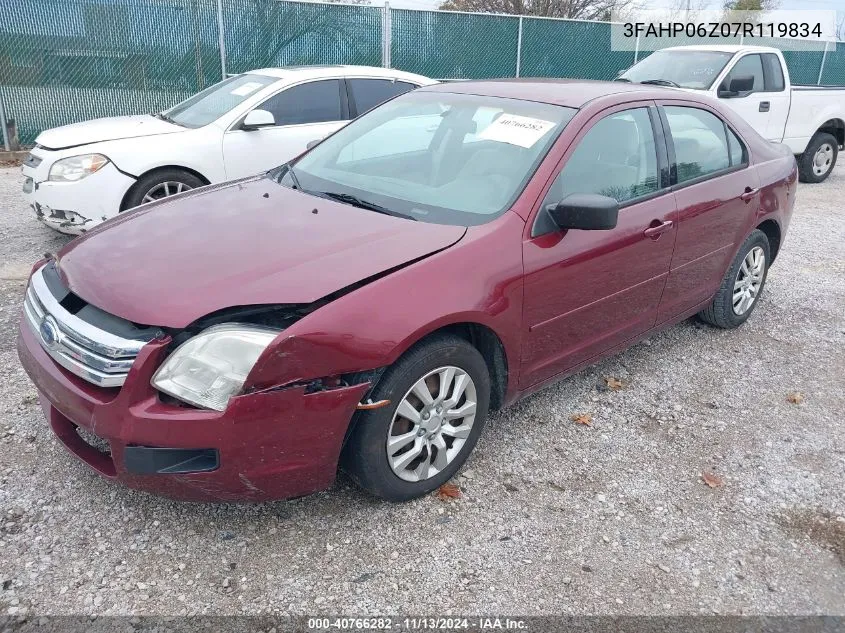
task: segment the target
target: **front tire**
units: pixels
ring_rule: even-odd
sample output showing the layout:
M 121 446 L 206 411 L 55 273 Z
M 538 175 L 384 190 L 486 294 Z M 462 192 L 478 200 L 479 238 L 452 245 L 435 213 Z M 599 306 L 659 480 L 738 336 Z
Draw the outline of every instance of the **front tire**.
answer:
M 143 176 L 132 186 L 127 195 L 122 210 L 128 210 L 143 204 L 164 198 L 205 185 L 204 181 L 197 176 L 185 170 L 173 168 L 157 170 Z
M 771 258 L 769 240 L 762 231 L 755 229 L 748 237 L 740 248 L 730 267 L 723 278 L 722 282 L 710 305 L 698 314 L 700 319 L 712 325 L 727 329 L 736 328 L 749 318 L 763 291 Z
M 373 401 L 389 399 L 391 404 L 380 409 L 360 412 L 341 459 L 342 467 L 364 490 L 389 501 L 406 501 L 431 492 L 454 476 L 474 448 L 486 420 L 490 396 L 490 379 L 486 363 L 477 349 L 456 335 L 441 335 L 416 345 L 385 371 L 371 395 Z
M 799 158 L 799 181 L 806 183 L 820 183 L 828 177 L 835 166 L 838 155 L 839 144 L 837 139 L 829 133 L 817 133 L 811 140 L 804 152 Z

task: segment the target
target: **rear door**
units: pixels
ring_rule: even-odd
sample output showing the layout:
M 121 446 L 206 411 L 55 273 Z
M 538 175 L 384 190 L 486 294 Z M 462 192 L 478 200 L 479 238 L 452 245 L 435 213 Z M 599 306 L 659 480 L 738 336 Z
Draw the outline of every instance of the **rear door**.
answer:
M 676 243 L 668 280 L 658 312 L 658 322 L 662 322 L 699 307 L 713 296 L 718 287 L 737 246 L 759 202 L 759 179 L 750 162 L 747 148 L 737 133 L 714 111 L 702 105 L 668 101 L 659 103 L 668 145 L 674 194 L 678 210 Z
M 666 151 L 657 110 L 650 101 L 608 109 L 590 121 L 565 155 L 534 216 L 531 233 L 523 243 L 524 280 L 524 339 L 520 383 L 527 388 L 573 369 L 650 328 L 655 323 L 657 308 L 667 277 L 675 240 L 675 200 L 670 190 Z M 616 198 L 621 203 L 617 226 L 611 230 L 559 230 L 551 221 L 545 209 L 573 193 L 595 193 Z
M 309 81 L 288 87 L 268 98 L 254 108 L 268 111 L 274 116 L 275 126 L 246 131 L 240 128 L 240 121 L 224 134 L 223 145 L 223 155 L 227 180 L 257 174 L 284 163 L 303 152 L 310 141 L 321 139 L 347 123 L 350 117 L 345 87 L 341 79 L 334 78 Z

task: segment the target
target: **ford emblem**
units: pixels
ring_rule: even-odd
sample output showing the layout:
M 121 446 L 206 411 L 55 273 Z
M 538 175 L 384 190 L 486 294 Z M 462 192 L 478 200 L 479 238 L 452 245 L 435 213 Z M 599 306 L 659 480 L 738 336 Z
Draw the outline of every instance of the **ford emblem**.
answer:
M 57 325 L 54 319 L 50 316 L 46 316 L 41 322 L 39 329 L 40 336 L 44 345 L 49 349 L 54 349 L 58 346 L 60 338 L 60 333 Z

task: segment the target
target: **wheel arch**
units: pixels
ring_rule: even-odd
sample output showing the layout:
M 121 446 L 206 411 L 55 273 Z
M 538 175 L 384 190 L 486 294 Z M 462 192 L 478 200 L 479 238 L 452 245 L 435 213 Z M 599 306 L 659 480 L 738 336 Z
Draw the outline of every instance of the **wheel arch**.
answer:
M 477 321 L 463 321 L 445 324 L 410 338 L 390 363 L 394 363 L 416 345 L 443 334 L 451 334 L 463 339 L 478 350 L 486 364 L 490 375 L 491 388 L 490 405 L 491 410 L 501 409 L 506 401 L 508 389 L 509 365 L 505 346 L 500 336 L 490 327 Z
M 782 238 L 782 233 L 780 225 L 774 219 L 767 219 L 756 226 L 755 229 L 759 230 L 765 234 L 769 242 L 771 259 L 770 265 L 774 262 L 780 249 Z
M 151 168 L 138 175 L 134 184 L 125 192 L 120 205 L 120 212 L 125 211 L 128 198 L 134 191 L 138 183 L 144 178 L 155 173 L 168 170 L 178 170 L 186 172 L 198 178 L 203 181 L 204 185 L 208 185 L 211 181 L 204 175 L 195 169 L 181 165 L 174 164 L 172 165 L 164 165 Z
M 820 125 L 814 134 L 823 133 L 828 133 L 834 136 L 840 146 L 845 145 L 845 121 L 838 118 L 833 118 L 826 121 Z

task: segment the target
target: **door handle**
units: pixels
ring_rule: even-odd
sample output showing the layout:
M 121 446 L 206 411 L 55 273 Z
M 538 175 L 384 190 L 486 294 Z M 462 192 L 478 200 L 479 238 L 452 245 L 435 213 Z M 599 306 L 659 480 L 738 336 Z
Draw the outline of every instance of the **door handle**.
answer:
M 769 112 L 770 108 L 770 102 L 768 101 L 761 101 L 759 105 L 759 111 L 762 112 Z
M 644 230 L 644 235 L 649 238 L 656 239 L 663 233 L 671 229 L 673 225 L 673 221 L 666 221 L 659 224 L 660 220 L 654 220 L 648 228 Z
M 758 188 L 753 189 L 750 187 L 746 187 L 744 192 L 740 195 L 740 199 L 746 202 L 750 202 L 759 192 Z

